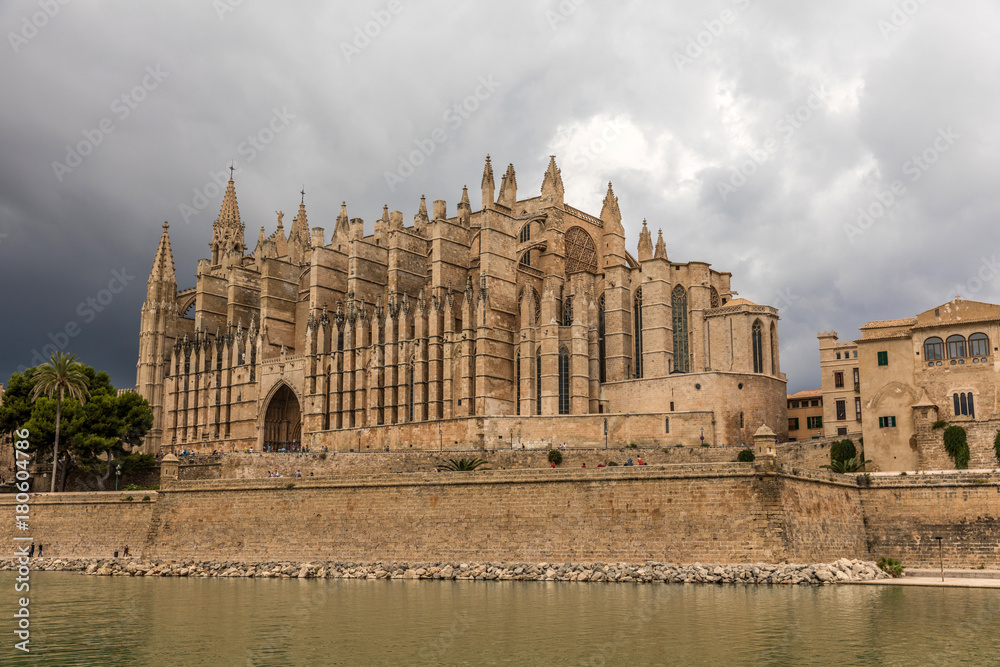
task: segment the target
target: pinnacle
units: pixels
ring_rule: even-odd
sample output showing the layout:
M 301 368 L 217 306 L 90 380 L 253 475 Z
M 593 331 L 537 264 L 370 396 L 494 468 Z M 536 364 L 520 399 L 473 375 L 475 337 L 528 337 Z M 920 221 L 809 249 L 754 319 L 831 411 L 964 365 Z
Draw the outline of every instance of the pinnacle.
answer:
M 163 229 L 148 282 L 153 282 L 154 280 L 175 283 L 176 281 L 174 264 L 168 230 L 169 226 L 167 222 L 163 222 Z

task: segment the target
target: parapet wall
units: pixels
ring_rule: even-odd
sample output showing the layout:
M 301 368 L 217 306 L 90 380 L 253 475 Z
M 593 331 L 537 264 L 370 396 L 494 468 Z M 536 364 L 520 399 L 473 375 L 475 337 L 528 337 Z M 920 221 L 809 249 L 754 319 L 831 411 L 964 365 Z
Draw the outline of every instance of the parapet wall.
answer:
M 399 561 L 592 562 L 829 562 L 843 557 L 864 559 L 897 558 L 909 567 L 937 565 L 940 535 L 946 567 L 995 566 L 1000 559 L 1000 471 L 873 476 L 859 478 L 788 466 L 776 468 L 761 464 L 711 463 L 636 467 L 499 470 L 470 473 L 341 474 L 336 476 L 165 482 L 160 492 L 35 494 L 31 495 L 28 532 L 15 531 L 15 496 L 0 496 L 0 541 L 12 546 L 14 537 L 30 536 L 44 545 L 46 556 L 107 557 L 127 544 L 147 558 L 172 559 Z

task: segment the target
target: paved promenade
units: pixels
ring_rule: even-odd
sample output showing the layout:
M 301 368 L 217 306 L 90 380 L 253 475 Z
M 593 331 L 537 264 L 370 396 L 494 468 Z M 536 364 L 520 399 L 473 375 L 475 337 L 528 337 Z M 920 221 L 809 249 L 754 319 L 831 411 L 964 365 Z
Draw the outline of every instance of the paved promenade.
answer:
M 928 569 L 915 569 L 906 572 L 906 576 L 901 578 L 875 580 L 871 581 L 859 581 L 841 582 L 848 585 L 884 585 L 917 586 L 954 587 L 967 588 L 1000 588 L 1000 570 L 963 570 L 945 569 L 943 581 L 940 570 Z

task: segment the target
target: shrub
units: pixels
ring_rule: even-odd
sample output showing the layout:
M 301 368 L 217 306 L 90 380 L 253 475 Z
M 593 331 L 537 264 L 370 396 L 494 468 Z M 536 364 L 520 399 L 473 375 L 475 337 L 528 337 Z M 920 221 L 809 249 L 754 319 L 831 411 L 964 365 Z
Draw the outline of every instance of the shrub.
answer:
M 632 449 L 638 449 L 638 445 L 635 443 L 630 443 L 627 447 L 627 448 Z
M 487 460 L 476 458 L 463 458 L 459 459 L 450 459 L 439 467 L 444 471 L 474 471 L 488 464 Z
M 862 475 L 856 477 L 858 485 L 862 487 L 870 487 L 872 482 L 871 474 L 866 472 Z
M 994 439 L 994 448 L 996 457 L 999 463 L 1000 461 L 1000 430 L 998 430 L 996 435 Z
M 122 497 L 122 502 L 129 502 L 133 501 L 133 496 L 130 495 L 123 498 Z
M 932 425 L 932 429 L 939 429 L 944 428 L 949 424 L 944 420 L 940 419 L 935 421 Z
M 746 448 L 738 452 L 737 458 L 737 462 L 751 462 L 755 461 L 755 454 L 750 448 Z
M 293 482 L 289 482 L 291 483 L 287 483 L 285 486 L 286 489 L 291 489 L 295 487 L 295 483 Z
M 858 454 L 855 445 L 850 438 L 833 442 L 830 450 L 831 464 L 841 461 L 845 461 L 852 458 L 856 458 Z
M 549 463 L 557 465 L 561 464 L 563 457 L 562 453 L 559 450 L 553 449 L 548 452 L 547 459 Z
M 318 455 L 321 460 L 325 460 L 327 458 L 327 454 L 326 452 L 322 452 Z
M 876 564 L 878 567 L 894 578 L 903 577 L 905 568 L 899 560 L 882 557 Z
M 617 462 L 613 461 L 609 461 L 607 464 L 608 467 L 612 467 L 619 466 L 619 465 Z
M 142 500 L 142 502 L 149 502 L 151 501 L 151 497 L 149 495 L 145 495 Z
M 959 426 L 950 426 L 945 429 L 943 436 L 944 447 L 955 463 L 956 469 L 967 469 L 970 456 L 965 429 Z

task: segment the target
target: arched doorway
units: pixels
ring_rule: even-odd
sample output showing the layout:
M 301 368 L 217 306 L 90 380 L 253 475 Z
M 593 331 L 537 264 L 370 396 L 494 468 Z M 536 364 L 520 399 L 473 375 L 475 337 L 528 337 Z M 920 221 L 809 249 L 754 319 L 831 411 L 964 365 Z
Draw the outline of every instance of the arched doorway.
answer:
M 264 451 L 291 451 L 298 450 L 301 445 L 301 415 L 299 403 L 293 391 L 287 385 L 283 384 L 272 395 L 265 414 L 263 440 Z

